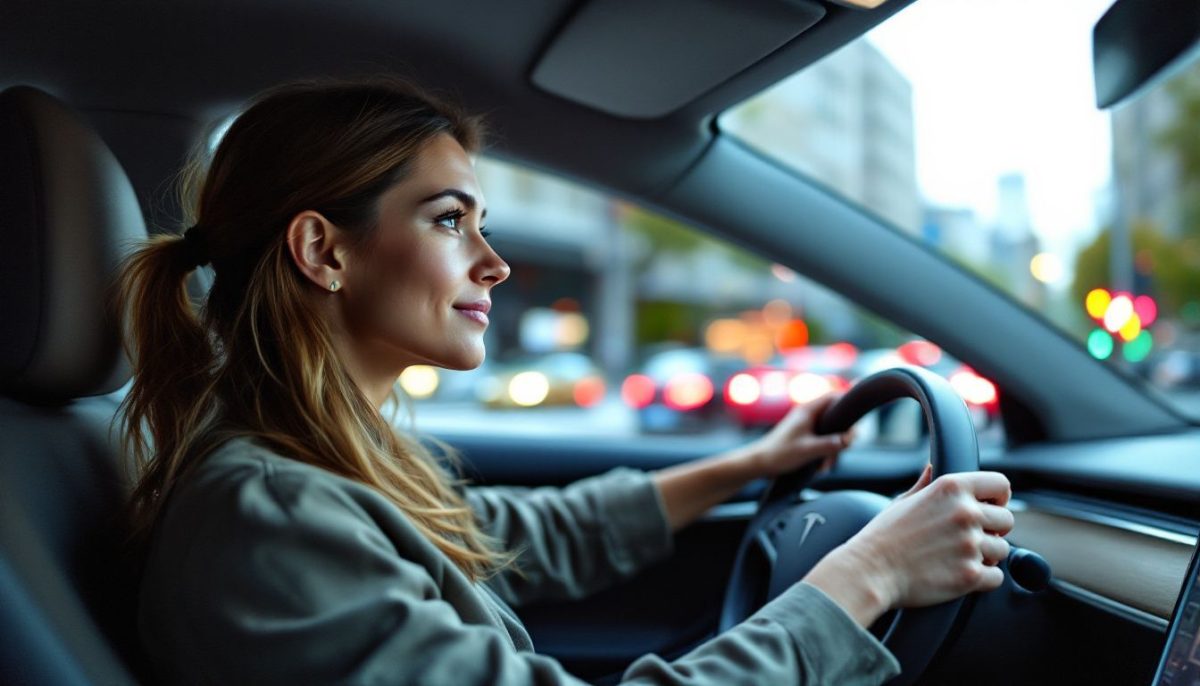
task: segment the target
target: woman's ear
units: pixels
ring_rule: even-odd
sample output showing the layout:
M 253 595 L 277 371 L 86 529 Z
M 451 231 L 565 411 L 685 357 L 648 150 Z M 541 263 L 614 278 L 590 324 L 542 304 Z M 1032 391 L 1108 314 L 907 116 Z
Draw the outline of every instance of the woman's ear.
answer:
M 344 272 L 346 266 L 343 259 L 346 253 L 342 244 L 344 237 L 335 225 L 318 212 L 307 210 L 294 216 L 287 228 L 286 239 L 290 256 L 302 274 L 318 287 L 327 291 L 337 291 L 345 283 Z

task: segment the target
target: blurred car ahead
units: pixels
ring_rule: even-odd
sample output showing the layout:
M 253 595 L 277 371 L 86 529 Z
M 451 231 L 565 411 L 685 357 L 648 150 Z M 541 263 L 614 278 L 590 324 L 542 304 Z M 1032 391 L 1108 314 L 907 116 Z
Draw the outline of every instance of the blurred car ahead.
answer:
M 724 403 L 719 393 L 730 376 L 745 364 L 741 358 L 715 355 L 704 348 L 671 348 L 654 353 L 648 357 L 638 372 L 629 375 L 622 384 L 621 395 L 623 402 L 637 413 L 638 426 L 643 433 L 663 433 L 701 431 L 713 428 L 727 420 Z
M 1146 373 L 1154 384 L 1159 388 L 1170 391 L 1181 389 L 1194 389 L 1200 386 L 1200 355 L 1194 351 L 1183 349 L 1173 349 L 1165 352 L 1146 365 Z
M 731 376 L 724 388 L 724 399 L 737 424 L 745 430 L 764 428 L 775 424 L 787 414 L 793 406 L 811 401 L 827 393 L 844 391 L 850 387 L 851 374 L 858 354 L 857 348 L 848 343 L 838 343 L 825 346 L 807 346 L 775 357 L 767 364 L 749 367 Z
M 602 373 L 595 363 L 586 355 L 576 352 L 557 352 L 540 356 L 523 358 L 497 366 L 495 370 L 481 381 L 477 388 L 477 399 L 489 408 L 528 408 L 554 406 L 592 407 L 603 399 L 606 389 Z

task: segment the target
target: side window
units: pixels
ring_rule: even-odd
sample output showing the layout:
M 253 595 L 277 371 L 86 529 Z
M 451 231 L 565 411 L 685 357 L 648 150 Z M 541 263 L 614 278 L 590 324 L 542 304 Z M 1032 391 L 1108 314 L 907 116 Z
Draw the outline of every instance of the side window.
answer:
M 400 383 L 413 401 L 417 425 L 428 431 L 609 436 L 733 435 L 759 433 L 776 422 L 794 405 L 831 390 L 844 390 L 861 377 L 898 364 L 918 364 L 950 379 L 975 413 L 983 442 L 1000 440 L 996 388 L 930 342 L 908 334 L 789 269 L 645 209 L 533 171 L 485 158 L 476 167 L 487 201 L 492 244 L 513 269 L 510 279 L 495 290 L 484 365 L 464 373 L 418 366 L 405 371 Z M 857 427 L 858 444 L 913 446 L 925 439 L 919 408 L 913 401 L 899 401 L 872 414 Z

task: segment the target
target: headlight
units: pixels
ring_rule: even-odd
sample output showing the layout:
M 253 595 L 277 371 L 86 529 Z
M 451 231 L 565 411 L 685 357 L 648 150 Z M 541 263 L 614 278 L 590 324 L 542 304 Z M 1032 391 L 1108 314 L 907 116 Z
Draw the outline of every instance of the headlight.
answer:
M 546 376 L 540 372 L 528 371 L 519 373 L 510 380 L 508 387 L 508 393 L 513 402 L 519 406 L 528 407 L 536 406 L 545 400 L 549 392 L 549 382 Z
M 432 396 L 438 387 L 439 383 L 439 376 L 436 367 L 424 365 L 414 365 L 406 368 L 401 374 L 399 380 L 402 388 L 409 396 L 415 399 L 423 399 Z

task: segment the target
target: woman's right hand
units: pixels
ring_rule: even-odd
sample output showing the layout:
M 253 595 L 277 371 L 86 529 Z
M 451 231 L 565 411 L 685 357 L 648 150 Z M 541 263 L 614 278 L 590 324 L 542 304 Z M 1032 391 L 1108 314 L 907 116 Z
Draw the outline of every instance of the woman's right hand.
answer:
M 1003 538 L 1013 527 L 1013 515 L 1006 507 L 1012 492 L 1007 478 L 996 472 L 975 472 L 944 475 L 931 483 L 931 469 L 928 465 L 914 486 L 885 509 L 852 538 L 828 554 L 804 579 L 834 599 L 865 628 L 888 609 L 934 605 L 972 592 L 993 590 L 1001 585 L 1004 575 L 997 565 L 1009 555 L 1009 544 Z

